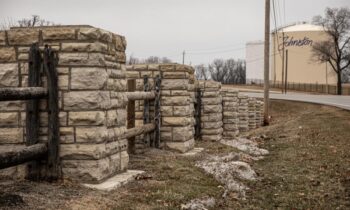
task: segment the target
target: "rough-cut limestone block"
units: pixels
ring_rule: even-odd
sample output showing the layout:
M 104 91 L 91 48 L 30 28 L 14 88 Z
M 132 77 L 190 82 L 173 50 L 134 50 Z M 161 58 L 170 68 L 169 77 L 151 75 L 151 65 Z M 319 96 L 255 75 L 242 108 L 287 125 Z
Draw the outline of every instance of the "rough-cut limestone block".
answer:
M 69 80 L 69 79 L 68 75 L 59 75 L 58 78 L 58 84 L 59 90 L 68 90 Z
M 112 39 L 113 34 L 112 33 L 102 29 L 96 28 L 92 28 L 80 28 L 78 35 L 78 39 L 81 40 L 98 40 L 111 43 L 113 38 Z
M 15 63 L 9 63 L 5 64 L 0 64 L 0 87 L 18 87 L 19 83 L 18 74 L 18 65 Z
M 129 79 L 135 79 L 142 78 L 140 76 L 140 72 L 136 71 L 129 71 L 129 69 L 126 73 L 126 77 Z
M 187 90 L 188 86 L 188 80 L 186 79 L 163 79 L 161 85 L 161 89 L 164 90 Z
M 189 116 L 191 114 L 190 110 L 190 106 L 174 106 L 173 108 L 173 112 L 174 116 Z
M 201 129 L 201 134 L 204 135 L 217 135 L 222 134 L 223 130 L 223 128 L 219 127 L 221 128 L 211 129 Z
M 62 171 L 64 176 L 74 180 L 77 180 L 81 182 L 97 183 L 113 175 L 118 171 L 119 171 L 121 166 L 120 152 L 109 157 L 97 160 L 62 160 Z
M 167 126 L 185 126 L 190 124 L 190 119 L 187 117 L 163 117 L 162 121 L 163 121 L 162 125 Z
M 43 29 L 42 32 L 42 36 L 44 41 L 48 41 L 65 40 L 70 40 L 75 39 L 75 29 L 73 28 L 68 28 L 58 27 L 56 28 L 51 28 Z
M 29 54 L 27 53 L 19 53 L 18 56 L 18 60 L 21 61 L 26 61 L 27 62 L 29 58 Z
M 13 144 L 22 143 L 24 142 L 23 137 L 23 128 L 0 128 L 0 144 Z
M 187 77 L 187 73 L 185 72 L 178 72 L 174 71 L 172 72 L 163 72 L 163 78 L 166 79 L 186 79 Z
M 217 121 L 219 122 L 208 122 L 202 123 L 203 125 L 202 124 L 202 129 L 206 129 L 221 128 L 223 124 L 223 122 L 221 121 Z
M 119 150 L 119 143 L 120 142 L 116 141 L 115 142 L 96 144 L 62 144 L 60 148 L 60 156 L 62 159 L 85 160 L 90 159 L 95 159 L 95 160 L 103 158 L 109 155 L 117 153 Z
M 224 120 L 223 118 L 223 123 L 226 124 L 238 124 L 239 122 L 239 118 L 225 118 Z
M 211 113 L 209 114 L 203 114 L 201 117 L 201 121 L 204 122 L 211 122 L 215 121 L 213 122 L 221 121 L 222 119 L 222 115 L 221 115 L 218 113 Z
M 201 137 L 203 141 L 220 141 L 222 139 L 222 135 L 218 134 L 220 135 L 202 135 L 202 137 Z
M 125 138 L 125 134 L 127 130 L 126 126 L 121 126 L 123 127 L 116 127 L 112 128 L 114 136 L 114 140 L 120 140 L 124 138 Z M 111 139 L 112 138 L 109 138 L 109 142 Z M 111 130 L 110 128 L 109 130 Z
M 173 96 L 171 97 L 162 97 L 161 100 L 161 104 L 167 106 L 171 106 L 169 105 L 176 106 L 185 106 L 185 105 L 189 106 L 190 102 L 190 98 L 189 97 L 179 96 Z
M 71 91 L 73 92 L 64 93 L 64 110 L 78 110 L 76 111 L 87 110 L 106 109 L 110 107 L 111 104 L 110 99 L 110 95 L 108 91 Z
M 162 116 L 173 116 L 173 107 L 171 106 L 163 106 L 163 103 L 162 106 L 160 108 Z
M 166 140 L 165 145 L 168 149 L 183 153 L 184 153 L 194 148 L 195 141 L 193 140 L 195 139 L 190 139 L 190 140 L 183 142 L 171 142 L 167 141 Z
M 207 106 L 203 106 L 202 109 L 204 113 L 221 113 L 222 111 L 222 105 L 205 105 Z
M 86 89 L 84 90 L 95 89 L 101 89 L 106 86 L 107 81 L 108 79 L 108 75 L 106 69 L 102 68 L 72 68 L 71 73 L 71 89 L 73 90 Z
M 116 110 L 117 114 L 117 126 L 124 126 L 126 125 L 127 113 L 126 109 L 118 109 Z
M 120 164 L 120 169 L 123 171 L 127 170 L 129 161 L 129 156 L 127 152 L 128 151 L 121 151 L 120 155 L 121 163 L 120 161 L 121 166 Z
M 107 128 L 105 127 L 76 127 L 76 142 L 79 143 L 100 143 L 108 141 L 108 137 L 109 137 Z
M 173 141 L 186 141 L 194 137 L 192 135 L 192 130 L 190 126 L 186 126 L 188 127 L 174 127 L 173 130 L 172 135 L 173 133 Z
M 202 98 L 202 104 L 203 106 L 210 105 L 216 105 L 221 104 L 222 101 L 221 98 L 217 97 L 218 98 Z
M 160 134 L 160 137 L 162 141 L 172 141 L 172 132 L 170 131 L 171 132 L 166 132 L 162 131 Z
M 23 101 L 0 101 L 0 110 L 3 111 L 18 111 L 25 110 L 25 102 Z
M 113 33 L 113 38 L 115 46 L 115 49 L 119 51 L 125 51 L 126 49 L 127 43 L 125 37 L 114 34 Z
M 3 112 L 5 113 L 0 113 L 0 126 L 17 126 L 18 124 L 19 117 L 17 112 L 7 112 L 9 113 Z
M 12 62 L 16 61 L 16 55 L 15 48 L 13 47 L 1 47 L 0 50 L 0 61 L 5 62 Z
M 89 111 L 85 112 L 69 112 L 68 124 L 71 125 L 104 125 L 105 121 L 105 112 L 101 111 Z
M 108 111 L 107 112 L 107 126 L 109 127 L 117 125 L 117 114 L 116 110 L 110 110 Z
M 238 118 L 238 113 L 236 112 L 232 112 L 224 111 L 223 113 L 223 117 L 226 118 Z
M 74 143 L 74 128 L 72 127 L 62 127 L 61 125 L 59 129 L 60 133 L 60 143 L 63 144 L 69 144 Z
M 209 88 L 213 88 L 219 90 L 220 90 L 221 86 L 221 84 L 222 83 L 213 81 L 207 80 L 209 81 L 205 81 L 205 89 Z
M 95 43 L 62 43 L 62 45 L 61 50 L 67 52 L 107 52 L 107 45 L 103 43 L 97 42 L 93 42 Z
M 172 97 L 173 96 L 185 96 L 189 97 L 190 96 L 190 92 L 187 90 L 183 91 L 185 90 L 171 90 L 170 92 Z
M 0 31 L 0 45 L 6 45 L 6 36 L 5 31 Z
M 108 79 L 107 82 L 107 89 L 115 91 L 121 91 L 119 92 L 127 91 L 127 81 L 124 79 Z
M 101 53 L 85 53 L 81 52 L 75 53 L 76 52 L 72 53 L 59 53 L 59 65 L 69 65 L 73 66 L 77 65 L 82 66 L 86 65 L 93 66 L 106 66 L 106 61 L 105 63 L 104 55 Z
M 39 40 L 39 30 L 37 29 L 32 29 L 25 28 L 21 29 L 12 29 L 8 31 L 7 30 L 8 36 L 8 40 L 10 45 L 30 45 L 35 42 L 38 42 Z
M 46 112 L 40 112 L 39 114 L 40 122 L 40 126 L 43 127 L 47 127 L 48 125 L 48 113 Z M 59 112 L 59 125 L 62 126 L 66 126 L 67 120 L 67 113 L 65 112 Z M 25 125 L 26 115 L 26 113 L 24 112 L 22 113 L 21 114 L 21 125 Z

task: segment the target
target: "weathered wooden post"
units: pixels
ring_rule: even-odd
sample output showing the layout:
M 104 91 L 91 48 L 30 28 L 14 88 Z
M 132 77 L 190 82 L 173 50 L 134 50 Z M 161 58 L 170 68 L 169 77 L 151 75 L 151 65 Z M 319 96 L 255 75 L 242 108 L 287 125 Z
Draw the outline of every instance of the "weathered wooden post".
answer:
M 48 113 L 49 117 L 48 130 L 48 147 L 47 170 L 47 177 L 45 177 L 49 180 L 56 180 L 61 177 L 61 172 L 59 152 L 59 120 L 58 116 L 59 112 L 58 99 L 58 75 L 56 70 L 56 66 L 58 61 L 57 54 L 53 52 L 51 48 L 46 45 L 44 51 L 44 69 L 46 73 L 48 82 Z
M 161 79 L 159 75 L 157 75 L 155 79 L 155 93 L 156 95 L 154 105 L 155 110 L 154 117 L 155 124 L 154 139 L 152 142 L 154 143 L 154 147 L 159 148 L 160 146 L 160 135 L 161 121 L 160 102 L 160 93 L 161 83 Z
M 128 100 L 127 111 L 127 129 L 130 129 L 135 127 L 135 100 Z M 135 136 L 128 138 L 128 153 L 131 154 L 135 153 Z M 135 79 L 129 79 L 128 82 L 128 92 L 134 92 L 136 88 L 136 83 Z
M 143 123 L 144 125 L 149 123 L 150 122 L 149 115 L 149 100 L 147 99 L 144 100 L 143 115 Z M 144 92 L 148 92 L 149 90 L 148 76 L 146 75 L 145 74 L 143 79 L 144 85 Z M 150 145 L 150 137 L 149 133 L 145 133 L 144 136 L 144 142 L 146 145 Z
M 38 143 L 39 131 L 39 100 L 35 99 L 27 100 L 26 107 L 26 146 L 30 146 Z M 34 43 L 30 48 L 29 59 L 28 85 L 28 87 L 36 87 L 40 86 L 40 76 L 41 64 L 42 60 L 38 44 Z M 28 179 L 33 180 L 38 180 L 40 177 L 40 170 L 38 161 L 32 161 L 28 163 Z

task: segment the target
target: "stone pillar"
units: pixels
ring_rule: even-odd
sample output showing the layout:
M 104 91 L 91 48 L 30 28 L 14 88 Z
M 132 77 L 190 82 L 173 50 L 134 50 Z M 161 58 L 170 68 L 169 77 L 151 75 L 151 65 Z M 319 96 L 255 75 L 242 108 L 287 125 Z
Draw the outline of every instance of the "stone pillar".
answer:
M 239 126 L 238 125 L 240 133 L 241 132 L 245 132 L 249 130 L 249 126 L 248 121 L 249 121 L 248 110 L 248 96 L 240 93 L 238 96 L 239 104 L 238 108 Z
M 261 126 L 261 117 L 262 119 L 261 110 L 261 102 L 260 100 L 256 100 L 255 107 L 255 118 L 256 128 L 262 127 Z
M 58 52 L 59 60 L 57 68 L 59 88 L 60 154 L 63 174 L 64 178 L 74 179 L 83 182 L 99 182 L 115 174 L 126 170 L 128 165 L 127 142 L 123 137 L 126 121 L 126 106 L 125 53 L 126 43 L 125 38 L 107 31 L 89 26 L 48 26 L 50 27 L 14 28 L 0 34 L 0 45 L 5 45 L 0 47 L 0 62 L 9 62 L 0 67 L 0 87 L 27 87 L 28 67 L 28 56 L 29 46 L 34 42 L 38 42 L 42 49 L 46 43 Z M 9 122 L 4 130 L 0 130 L 0 148 L 4 148 L 4 144 L 18 144 L 23 145 L 25 137 L 25 115 L 24 102 L 0 102 L 1 109 L 0 118 L 7 118 Z M 43 142 L 47 141 L 47 113 L 46 100 L 41 100 L 40 117 L 41 123 L 39 140 Z M 46 87 L 46 78 L 44 74 L 41 81 Z M 0 123 L 6 121 L 0 119 Z
M 221 89 L 222 100 L 223 108 L 223 138 L 229 139 L 237 136 L 239 132 L 238 125 L 239 121 L 238 114 L 238 90 L 227 88 L 229 89 Z
M 257 128 L 256 127 L 256 109 L 255 111 L 256 100 L 255 98 L 249 97 L 248 102 L 248 116 L 249 118 L 248 122 L 249 130 Z
M 201 128 L 201 136 L 202 140 L 209 141 L 220 141 L 222 138 L 223 127 L 222 116 L 222 98 L 220 94 L 221 83 L 213 81 L 205 81 L 201 80 L 197 82 L 197 88 L 200 88 L 202 92 L 202 97 L 201 120 L 202 123 Z
M 127 67 L 127 79 L 136 79 L 137 83 L 136 89 L 140 92 L 143 85 L 143 75 L 148 75 L 150 79 L 151 87 L 153 87 L 153 82 L 152 78 L 154 78 L 158 75 L 160 75 L 162 79 L 161 92 L 161 146 L 171 150 L 182 152 L 186 152 L 194 147 L 194 121 L 193 114 L 191 110 L 191 97 L 190 92 L 192 89 L 194 69 L 190 66 L 175 64 L 140 64 Z M 142 102 L 136 102 L 136 106 L 139 107 L 136 112 L 137 119 L 136 120 L 135 126 L 142 125 L 143 122 L 139 120 L 142 116 Z

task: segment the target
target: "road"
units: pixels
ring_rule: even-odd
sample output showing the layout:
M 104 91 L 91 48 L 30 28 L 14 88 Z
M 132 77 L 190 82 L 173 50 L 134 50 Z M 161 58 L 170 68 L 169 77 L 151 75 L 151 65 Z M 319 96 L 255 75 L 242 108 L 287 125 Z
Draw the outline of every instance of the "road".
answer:
M 290 93 L 284 94 L 273 92 L 274 93 L 270 93 L 270 98 L 273 99 L 286 100 L 295 101 L 306 102 L 325 105 L 333 106 L 344 109 L 349 110 L 350 110 L 350 96 L 325 95 L 314 95 L 302 93 Z M 240 91 L 252 97 L 263 98 L 263 93 L 259 92 L 248 92 Z

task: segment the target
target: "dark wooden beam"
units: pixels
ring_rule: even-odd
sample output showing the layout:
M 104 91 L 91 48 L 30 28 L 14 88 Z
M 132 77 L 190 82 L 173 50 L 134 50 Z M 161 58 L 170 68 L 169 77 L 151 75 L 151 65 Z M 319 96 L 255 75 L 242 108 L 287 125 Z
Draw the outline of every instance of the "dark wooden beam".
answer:
M 46 180 L 51 181 L 56 180 L 60 178 L 62 174 L 61 171 L 59 152 L 59 139 L 60 141 L 59 132 L 59 119 L 58 114 L 59 116 L 58 95 L 58 75 L 56 67 L 58 60 L 57 54 L 51 50 L 51 48 L 45 45 L 44 56 L 44 69 L 46 73 L 48 82 L 48 108 L 49 112 L 48 135 L 48 150 L 47 169 Z
M 46 98 L 48 93 L 46 89 L 42 87 L 23 87 L 19 88 L 15 87 L 17 88 L 0 88 L 0 101 L 7 101 L 20 100 L 24 100 L 39 99 Z
M 38 160 L 44 158 L 47 153 L 47 148 L 46 144 L 37 144 L 29 146 L 28 146 L 22 149 L 20 149 L 8 152 L 0 153 L 0 169 L 8 168 L 9 167 L 18 165 L 29 161 Z
M 135 102 L 134 100 L 130 100 L 128 101 L 127 110 L 127 129 L 130 129 L 135 127 Z M 127 138 L 128 142 L 128 150 L 129 154 L 133 154 L 136 152 L 135 149 L 135 136 L 133 136 Z M 136 88 L 136 80 L 134 79 L 129 79 L 128 82 L 128 94 L 132 93 Z

